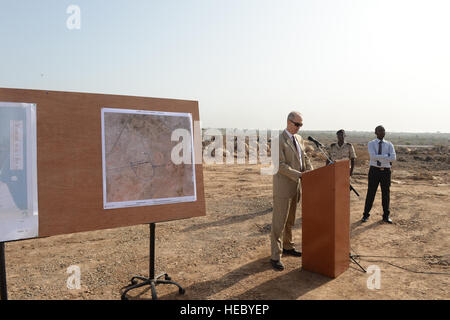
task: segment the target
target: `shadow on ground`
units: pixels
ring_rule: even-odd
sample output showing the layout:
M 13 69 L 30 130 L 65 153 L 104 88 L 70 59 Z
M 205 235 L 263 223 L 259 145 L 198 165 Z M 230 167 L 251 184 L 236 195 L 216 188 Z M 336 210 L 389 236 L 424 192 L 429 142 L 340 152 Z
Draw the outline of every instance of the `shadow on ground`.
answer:
M 202 224 L 196 224 L 187 228 L 184 229 L 183 232 L 190 232 L 198 230 L 202 230 L 209 227 L 216 227 L 223 226 L 231 224 L 240 223 L 254 218 L 260 216 L 265 215 L 273 211 L 273 208 L 269 208 L 267 209 L 251 213 L 240 215 L 234 215 L 218 221 L 214 221 Z
M 363 223 L 359 220 L 351 224 L 350 229 L 350 238 L 354 238 L 368 230 L 379 226 L 383 224 L 382 220 L 370 223 L 370 222 Z
M 232 296 L 228 296 L 227 299 L 235 299 L 239 300 L 252 299 L 268 299 L 273 300 L 282 299 L 297 299 L 308 292 L 330 281 L 331 279 L 317 274 L 300 269 L 296 269 L 288 272 L 277 272 L 278 276 L 249 289 L 243 293 Z M 255 274 L 272 270 L 269 257 L 266 257 L 247 264 L 226 274 L 222 277 L 218 279 L 197 283 L 185 288 L 187 293 L 181 296 L 176 292 L 161 297 L 161 299 L 193 299 L 206 300 L 226 289 L 231 287 L 238 283 Z

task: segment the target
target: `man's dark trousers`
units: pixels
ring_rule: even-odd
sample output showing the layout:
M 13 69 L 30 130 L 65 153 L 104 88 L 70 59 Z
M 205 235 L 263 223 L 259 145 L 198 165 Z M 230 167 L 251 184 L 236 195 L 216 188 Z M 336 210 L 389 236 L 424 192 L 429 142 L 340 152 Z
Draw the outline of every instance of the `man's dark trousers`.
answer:
M 370 215 L 369 213 L 372 207 L 377 190 L 379 184 L 381 185 L 383 214 L 383 219 L 389 218 L 390 211 L 389 210 L 390 194 L 391 176 L 391 172 L 390 168 L 383 168 L 381 169 L 377 167 L 371 166 L 369 170 L 368 181 L 368 187 L 365 204 L 364 215 L 367 219 Z

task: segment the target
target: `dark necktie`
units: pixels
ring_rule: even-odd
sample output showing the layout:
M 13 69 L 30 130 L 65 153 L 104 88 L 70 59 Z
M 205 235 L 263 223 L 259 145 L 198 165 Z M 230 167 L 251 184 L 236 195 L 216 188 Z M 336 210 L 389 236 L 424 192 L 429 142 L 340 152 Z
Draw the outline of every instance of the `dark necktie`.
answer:
M 378 155 L 380 155 L 382 154 L 382 141 L 379 142 Z M 381 162 L 379 161 L 377 161 L 377 165 L 380 166 L 381 166 Z
M 296 143 L 295 138 L 296 137 L 292 136 L 293 144 L 295 148 L 295 149 L 297 152 L 298 155 L 298 149 Z M 300 168 L 302 168 L 302 164 L 300 160 Z M 300 154 L 299 157 L 300 159 Z

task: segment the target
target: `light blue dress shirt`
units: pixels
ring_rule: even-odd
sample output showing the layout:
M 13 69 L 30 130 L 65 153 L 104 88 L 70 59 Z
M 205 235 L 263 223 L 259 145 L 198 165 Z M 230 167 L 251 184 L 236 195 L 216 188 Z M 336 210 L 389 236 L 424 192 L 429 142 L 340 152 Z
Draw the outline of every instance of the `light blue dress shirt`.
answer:
M 378 138 L 373 140 L 368 143 L 368 150 L 370 157 L 370 166 L 380 167 L 385 168 L 391 168 L 391 162 L 396 160 L 396 155 L 394 147 L 392 143 L 383 139 L 381 154 L 378 154 L 379 144 L 380 140 Z M 376 164 L 378 160 L 381 165 Z

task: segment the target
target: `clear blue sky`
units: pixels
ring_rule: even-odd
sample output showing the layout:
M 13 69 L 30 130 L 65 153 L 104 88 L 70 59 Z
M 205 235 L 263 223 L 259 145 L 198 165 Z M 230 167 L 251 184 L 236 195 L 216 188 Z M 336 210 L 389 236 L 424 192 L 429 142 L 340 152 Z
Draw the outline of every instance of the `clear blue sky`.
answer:
M 450 43 L 448 34 L 450 30 L 450 1 L 380 0 L 159 0 L 106 1 L 92 0 L 0 0 L 0 87 L 90 92 L 198 100 L 203 127 L 284 128 L 288 111 L 297 110 L 304 114 L 304 130 L 352 130 L 373 131 L 376 125 L 383 124 L 387 131 L 426 132 L 450 132 Z M 79 5 L 81 12 L 81 30 L 69 30 L 66 25 L 68 5 Z

